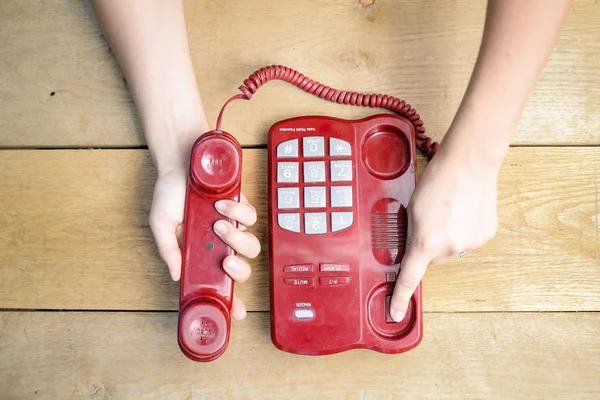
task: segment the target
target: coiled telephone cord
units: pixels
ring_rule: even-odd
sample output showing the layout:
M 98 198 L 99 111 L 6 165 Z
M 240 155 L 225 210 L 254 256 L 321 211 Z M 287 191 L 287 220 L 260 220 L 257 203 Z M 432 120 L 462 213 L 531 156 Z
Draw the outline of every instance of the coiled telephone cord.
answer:
M 403 100 L 388 95 L 374 94 L 366 94 L 349 91 L 340 91 L 313 80 L 291 68 L 279 65 L 272 65 L 260 69 L 249 76 L 239 88 L 242 93 L 233 96 L 225 103 L 219 114 L 216 126 L 216 131 L 221 131 L 223 113 L 226 107 L 231 101 L 239 99 L 250 100 L 262 85 L 272 80 L 281 80 L 292 84 L 306 92 L 335 103 L 358 106 L 383 108 L 393 112 L 409 120 L 415 128 L 416 148 L 430 160 L 438 150 L 439 144 L 426 135 L 424 124 L 416 110 Z

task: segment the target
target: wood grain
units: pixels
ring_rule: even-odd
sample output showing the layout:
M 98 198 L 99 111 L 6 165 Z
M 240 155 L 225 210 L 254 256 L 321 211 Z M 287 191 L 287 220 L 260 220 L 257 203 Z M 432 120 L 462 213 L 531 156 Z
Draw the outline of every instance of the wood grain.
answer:
M 422 115 L 431 134 L 439 139 L 448 127 L 465 89 L 477 54 L 485 12 L 485 2 L 462 0 L 447 2 L 411 0 L 345 1 L 332 0 L 280 1 L 275 3 L 252 0 L 242 2 L 186 1 L 186 16 L 193 60 L 209 120 L 214 122 L 220 107 L 250 73 L 262 66 L 276 63 L 295 67 L 313 78 L 343 89 L 387 93 L 407 99 Z M 75 0 L 37 1 L 0 2 L 0 147 L 107 147 L 144 145 L 144 139 L 130 95 L 88 3 Z M 600 19 L 600 7 L 590 0 L 576 0 L 542 77 L 526 108 L 513 144 L 596 144 L 600 142 L 600 73 L 598 69 L 600 44 L 597 38 L 597 23 Z M 302 93 L 282 83 L 273 83 L 262 89 L 252 102 L 232 104 L 225 118 L 225 128 L 236 135 L 244 145 L 265 144 L 268 126 L 281 119 L 306 114 L 323 114 L 349 118 L 361 117 L 374 112 L 330 104 Z
M 176 341 L 176 313 L 32 312 L 2 312 L 0 316 L 0 382 L 2 399 L 188 399 L 243 399 L 252 400 L 281 399 L 472 399 L 597 399 L 600 394 L 600 342 L 597 333 L 600 329 L 600 319 L 594 313 L 425 314 L 425 339 L 415 350 L 401 355 L 391 356 L 364 350 L 323 357 L 302 357 L 281 352 L 270 343 L 268 313 L 251 313 L 244 322 L 233 324 L 230 346 L 222 358 L 211 364 L 192 363 L 181 354 Z
M 0 308 L 63 309 L 177 310 L 178 284 L 170 281 L 166 268 L 158 256 L 147 222 L 155 176 L 146 150 L 6 150 L 0 152 L 0 251 Z M 469 253 L 466 257 L 429 270 L 424 281 L 425 311 L 600 311 L 600 245 L 598 227 L 598 172 L 600 168 L 600 148 L 512 148 L 506 160 L 499 181 L 499 229 L 497 237 L 483 248 Z M 237 292 L 251 310 L 268 311 L 268 279 L 266 156 L 266 150 L 244 150 L 243 189 L 258 210 L 260 223 L 251 229 L 262 241 L 264 252 L 252 263 L 253 275 L 248 283 L 237 286 Z M 426 163 L 420 160 L 421 171 Z

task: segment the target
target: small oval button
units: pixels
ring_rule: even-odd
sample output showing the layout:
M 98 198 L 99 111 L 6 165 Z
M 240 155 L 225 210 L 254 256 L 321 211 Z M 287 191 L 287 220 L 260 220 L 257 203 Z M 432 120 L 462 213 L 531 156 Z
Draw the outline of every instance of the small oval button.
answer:
M 299 320 L 308 320 L 313 319 L 315 314 L 313 310 L 309 308 L 299 308 L 294 311 L 294 317 Z

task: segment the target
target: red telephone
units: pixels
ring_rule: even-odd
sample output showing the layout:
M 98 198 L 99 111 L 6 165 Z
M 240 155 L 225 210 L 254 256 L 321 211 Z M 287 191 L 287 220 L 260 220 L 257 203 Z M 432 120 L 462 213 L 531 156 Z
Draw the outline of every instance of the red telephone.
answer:
M 227 199 L 239 201 L 240 191 L 242 159 L 241 147 L 235 138 L 228 133 L 211 131 L 206 133 L 196 140 L 191 153 L 190 167 L 185 212 L 185 221 L 182 260 L 178 329 L 179 345 L 184 354 L 194 361 L 211 361 L 223 354 L 228 345 L 230 328 L 230 312 L 233 293 L 233 281 L 222 269 L 222 262 L 227 255 L 235 253 L 213 232 L 213 226 L 216 221 L 223 218 L 214 207 L 216 200 Z M 235 225 L 237 221 L 229 221 Z
M 420 284 L 402 323 L 394 323 L 389 314 L 389 301 L 404 249 L 406 230 L 406 208 L 416 183 L 414 146 L 431 159 L 439 146 L 427 137 L 420 117 L 409 104 L 392 96 L 339 91 L 314 81 L 290 68 L 282 66 L 269 66 L 256 71 L 239 88 L 242 93 L 231 97 L 221 109 L 215 130 L 202 135 L 196 142 L 192 151 L 186 206 L 178 336 L 181 349 L 190 358 L 197 361 L 211 361 L 222 355 L 228 345 L 233 284 L 221 267 L 224 257 L 233 252 L 212 232 L 212 226 L 221 216 L 213 209 L 214 201 L 225 198 L 239 200 L 242 156 L 239 143 L 229 134 L 221 130 L 223 113 L 229 102 L 238 99 L 249 100 L 262 85 L 273 79 L 283 80 L 326 100 L 343 104 L 385 108 L 400 115 L 378 115 L 361 120 L 349 121 L 326 117 L 298 117 L 276 123 L 269 131 L 269 227 L 272 342 L 281 350 L 299 354 L 330 354 L 356 348 L 366 348 L 386 353 L 399 353 L 416 347 L 422 338 L 422 305 Z

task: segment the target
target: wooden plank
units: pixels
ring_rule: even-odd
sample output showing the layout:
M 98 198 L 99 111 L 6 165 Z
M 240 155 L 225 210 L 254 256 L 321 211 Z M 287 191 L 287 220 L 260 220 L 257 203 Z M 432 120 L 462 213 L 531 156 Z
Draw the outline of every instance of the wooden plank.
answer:
M 387 399 L 398 398 L 421 399 L 591 399 L 600 397 L 600 340 L 597 333 L 600 329 L 600 319 L 593 313 L 547 313 L 425 314 L 425 339 L 415 350 L 401 355 L 386 355 L 364 350 L 323 357 L 306 357 L 287 354 L 276 349 L 270 342 L 268 313 L 252 313 L 244 323 L 234 323 L 230 347 L 220 360 L 209 364 L 194 363 L 184 358 L 176 344 L 176 313 L 126 313 L 2 312 L 0 316 L 0 384 L 3 389 L 1 399 L 72 399 L 87 397 L 102 399 L 283 399 Z
M 172 282 L 156 251 L 147 222 L 155 176 L 146 150 L 59 151 L 4 150 L 0 152 L 0 237 L 0 308 L 177 310 L 178 284 Z M 499 229 L 497 237 L 486 246 L 448 264 L 430 269 L 424 282 L 425 311 L 600 311 L 600 247 L 598 227 L 598 173 L 600 166 L 600 148 L 512 148 L 506 160 L 499 181 Z M 236 288 L 250 310 L 268 310 L 268 294 L 266 150 L 244 150 L 243 190 L 259 211 L 259 223 L 252 230 L 262 241 L 264 252 L 253 264 L 253 275 L 249 282 Z M 421 171 L 426 163 L 420 160 Z
M 344 89 L 387 93 L 405 98 L 418 109 L 432 135 L 439 139 L 448 127 L 466 86 L 479 46 L 485 11 L 485 3 L 466 0 L 447 2 L 411 0 L 345 1 L 332 0 L 280 1 L 274 4 L 256 0 L 243 1 L 207 2 L 185 1 L 191 50 L 209 121 L 214 122 L 220 107 L 250 73 L 264 65 L 277 63 L 295 67 L 313 78 Z M 87 2 L 72 0 L 0 2 L 0 147 L 103 147 L 144 145 L 144 140 L 130 95 Z M 599 63 L 600 43 L 597 39 L 597 22 L 600 18 L 600 8 L 590 0 L 575 0 L 556 48 L 524 113 L 514 144 L 596 144 L 600 142 Z M 281 83 L 273 83 L 262 89 L 252 102 L 233 104 L 225 119 L 225 128 L 234 133 L 244 145 L 266 144 L 267 127 L 280 119 L 306 114 L 322 114 L 348 118 L 361 117 L 374 111 L 330 104 L 302 93 Z

